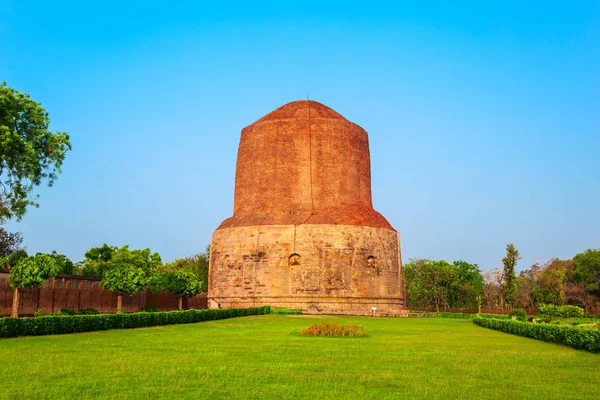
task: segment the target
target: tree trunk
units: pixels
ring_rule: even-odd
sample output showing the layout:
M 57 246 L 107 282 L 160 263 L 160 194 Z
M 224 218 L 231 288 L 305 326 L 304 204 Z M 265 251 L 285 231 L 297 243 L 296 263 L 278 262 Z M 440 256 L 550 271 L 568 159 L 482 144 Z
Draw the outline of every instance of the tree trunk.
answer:
M 183 298 L 184 297 L 180 296 L 178 302 L 178 309 L 181 310 L 183 309 Z
M 19 288 L 14 288 L 13 301 L 11 315 L 11 317 L 18 318 L 19 314 L 18 312 L 19 310 L 19 297 L 20 291 L 19 293 Z
M 122 295 L 118 295 L 117 300 L 117 314 L 119 314 L 121 313 L 122 305 L 122 299 L 123 301 Z

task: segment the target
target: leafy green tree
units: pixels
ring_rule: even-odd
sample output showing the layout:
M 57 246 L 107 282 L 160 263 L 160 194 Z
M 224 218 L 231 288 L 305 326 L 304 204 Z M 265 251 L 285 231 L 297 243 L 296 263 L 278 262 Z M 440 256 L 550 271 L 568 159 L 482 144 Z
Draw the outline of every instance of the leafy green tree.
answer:
M 458 274 L 452 265 L 443 260 L 436 261 L 425 259 L 417 259 L 404 266 L 404 276 L 406 287 L 406 294 L 410 305 L 417 307 L 428 307 L 435 306 L 438 312 L 441 305 L 450 306 L 452 290 L 458 279 Z
M 17 264 L 11 267 L 9 277 L 9 282 L 14 291 L 11 317 L 18 317 L 18 310 L 20 290 L 26 288 L 36 288 L 42 286 L 46 280 L 56 275 L 58 271 L 58 267 L 56 262 L 53 258 L 46 254 L 38 254 L 34 256 L 20 259 Z
M 103 273 L 111 266 L 110 260 L 111 261 L 114 253 L 116 252 L 118 248 L 114 246 L 110 246 L 105 243 L 100 247 L 93 247 L 85 253 L 84 258 L 81 262 L 81 274 L 84 276 L 89 276 L 102 277 Z
M 504 280 L 503 285 L 504 299 L 508 305 L 512 306 L 517 292 L 517 279 L 515 271 L 515 267 L 517 263 L 521 258 L 519 251 L 515 248 L 514 244 L 508 244 L 506 247 L 506 255 L 502 260 L 504 267 L 504 275 L 503 273 Z
M 18 232 L 11 233 L 6 231 L 4 228 L 0 227 L 0 257 L 8 257 L 17 251 L 25 249 L 22 245 L 23 239 L 22 233 Z
M 451 305 L 458 307 L 474 307 L 478 305 L 481 300 L 477 298 L 483 293 L 484 282 L 482 274 L 477 264 L 471 264 L 465 261 L 460 260 L 454 262 L 453 266 L 456 272 L 457 279 L 453 287 L 452 300 Z
M 117 293 L 117 313 L 120 313 L 122 308 L 122 296 L 125 295 L 133 296 L 144 290 L 148 280 L 146 273 L 143 269 L 134 265 L 127 263 L 118 263 L 113 265 L 105 271 L 102 277 L 102 285 L 108 290 Z
M 142 269 L 148 276 L 155 268 L 163 264 L 160 255 L 155 252 L 153 254 L 149 248 L 141 250 L 130 250 L 128 244 L 114 251 L 111 261 L 109 262 L 117 264 L 124 263 L 130 264 Z
M 573 259 L 574 263 L 572 277 L 573 282 L 585 284 L 588 291 L 600 297 L 600 249 L 589 249 L 584 252 L 577 254 Z
M 201 282 L 193 272 L 185 269 L 181 269 L 165 272 L 159 270 L 151 279 L 151 290 L 165 290 L 180 297 L 178 307 L 181 311 L 184 298 L 191 298 L 201 293 L 203 289 L 203 282 Z
M 28 94 L 23 94 L 12 88 L 7 87 L 6 83 L 1 83 L 0 89 L 0 224 L 14 217 L 19 220 L 23 217 L 29 206 L 38 207 L 37 201 L 40 195 L 33 195 L 33 190 L 43 182 L 47 181 L 48 186 L 52 186 L 60 173 L 62 164 L 66 154 L 71 148 L 68 134 L 61 132 L 52 133 L 49 129 L 50 120 L 46 111 L 39 103 L 32 100 Z
M 58 273 L 67 274 L 75 274 L 75 267 L 72 261 L 65 255 L 59 254 L 55 251 L 48 255 L 53 258 L 56 262 L 58 267 Z
M 157 252 L 152 253 L 150 249 L 136 250 L 130 250 L 128 244 L 120 248 L 105 244 L 101 247 L 94 247 L 85 253 L 85 257 L 82 263 L 82 275 L 87 276 L 93 276 L 102 277 L 105 272 L 110 269 L 116 264 L 126 263 L 135 266 L 144 270 L 147 275 L 150 275 L 153 270 L 158 266 L 162 265 L 161 257 Z

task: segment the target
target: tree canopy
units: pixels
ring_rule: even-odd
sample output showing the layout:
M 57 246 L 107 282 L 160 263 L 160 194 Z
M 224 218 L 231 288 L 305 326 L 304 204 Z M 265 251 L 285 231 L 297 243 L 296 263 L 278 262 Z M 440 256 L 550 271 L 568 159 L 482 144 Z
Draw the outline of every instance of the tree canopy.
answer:
M 11 267 L 9 278 L 9 282 L 12 288 L 36 288 L 41 286 L 49 278 L 55 276 L 58 272 L 58 266 L 55 260 L 47 254 L 38 253 L 34 256 L 24 258 Z
M 52 186 L 60 173 L 62 164 L 66 154 L 71 148 L 68 134 L 60 131 L 53 133 L 49 130 L 50 120 L 48 114 L 41 104 L 31 99 L 28 94 L 23 94 L 3 83 L 0 86 L 0 177 L 1 181 L 0 198 L 0 224 L 13 217 L 19 220 L 23 217 L 29 206 L 39 207 L 38 201 L 39 195 L 34 195 L 34 188 L 46 181 L 48 186 Z

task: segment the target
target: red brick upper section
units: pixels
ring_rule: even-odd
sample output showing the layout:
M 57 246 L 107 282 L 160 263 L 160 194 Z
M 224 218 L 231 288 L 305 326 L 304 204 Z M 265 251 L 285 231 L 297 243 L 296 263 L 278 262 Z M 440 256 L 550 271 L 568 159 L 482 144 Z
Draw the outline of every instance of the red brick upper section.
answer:
M 270 113 L 242 130 L 237 162 L 234 207 L 234 215 L 222 223 L 218 229 L 236 226 L 304 224 L 328 224 L 361 225 L 394 230 L 384 217 L 372 208 L 369 146 L 367 133 L 359 126 L 349 121 L 332 109 L 313 101 L 296 101 L 287 104 Z

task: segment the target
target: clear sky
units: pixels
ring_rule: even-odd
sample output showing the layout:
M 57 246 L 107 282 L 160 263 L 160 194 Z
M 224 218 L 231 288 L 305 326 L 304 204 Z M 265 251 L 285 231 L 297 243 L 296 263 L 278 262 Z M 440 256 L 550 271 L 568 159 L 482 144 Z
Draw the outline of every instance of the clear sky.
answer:
M 404 261 L 417 257 L 474 262 L 485 270 L 500 266 L 506 243 L 513 242 L 524 256 L 517 269 L 554 257 L 568 258 L 588 248 L 600 248 L 600 5 L 596 2 L 509 1 L 437 2 L 289 2 L 40 1 L 0 0 L 0 80 L 40 101 L 52 117 L 52 129 L 70 132 L 73 149 L 67 156 L 61 176 L 52 189 L 41 188 L 40 208 L 30 210 L 21 223 L 10 223 L 6 229 L 23 231 L 29 252 L 58 250 L 77 262 L 90 247 L 106 243 L 150 248 L 169 260 L 203 251 L 217 225 L 232 214 L 236 154 L 241 129 L 283 104 L 310 96 L 365 128 L 370 136 L 374 205 L 400 233 Z

